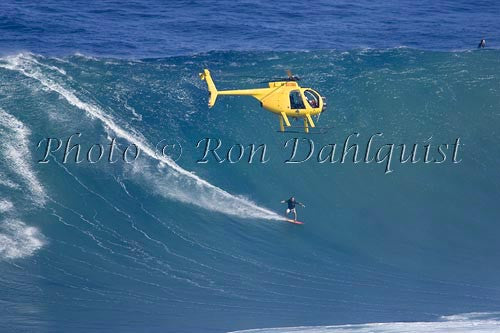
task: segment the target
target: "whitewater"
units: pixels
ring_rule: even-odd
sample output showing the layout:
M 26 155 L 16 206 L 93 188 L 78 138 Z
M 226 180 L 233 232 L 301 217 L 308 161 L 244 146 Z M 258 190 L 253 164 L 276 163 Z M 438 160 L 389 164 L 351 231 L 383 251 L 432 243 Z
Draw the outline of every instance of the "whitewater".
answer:
M 119 126 L 108 116 L 100 110 L 97 106 L 83 102 L 76 97 L 74 93 L 66 89 L 49 78 L 43 75 L 38 68 L 33 66 L 44 66 L 30 55 L 22 55 L 6 58 L 7 64 L 1 66 L 7 69 L 16 70 L 29 77 L 39 81 L 42 85 L 50 90 L 58 93 L 70 104 L 86 112 L 91 118 L 95 118 L 101 121 L 104 127 L 109 130 L 128 141 L 133 143 L 151 158 L 156 159 L 170 167 L 173 172 L 168 176 L 175 177 L 185 177 L 184 182 L 194 182 L 196 189 L 191 194 L 195 191 L 199 193 L 204 191 L 209 193 L 193 199 L 188 195 L 182 193 L 180 187 L 176 192 L 169 191 L 168 193 L 180 200 L 198 204 L 204 207 L 241 217 L 250 217 L 268 219 L 281 219 L 277 214 L 256 205 L 251 202 L 232 195 L 180 167 L 173 161 L 166 156 L 159 155 L 154 151 L 143 137 L 132 128 L 125 130 Z M 64 74 L 64 71 L 52 66 L 48 68 Z

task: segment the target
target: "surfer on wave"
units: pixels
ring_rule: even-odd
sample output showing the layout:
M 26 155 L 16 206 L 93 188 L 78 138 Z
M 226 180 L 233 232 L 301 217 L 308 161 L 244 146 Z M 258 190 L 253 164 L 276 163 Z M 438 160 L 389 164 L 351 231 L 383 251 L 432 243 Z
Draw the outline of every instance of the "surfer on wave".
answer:
M 291 213 L 295 214 L 294 215 L 294 221 L 297 221 L 297 218 L 296 205 L 299 205 L 305 208 L 305 205 L 295 200 L 296 199 L 292 196 L 290 199 L 286 200 L 282 200 L 281 203 L 287 203 L 287 205 L 288 205 L 286 210 L 285 217 L 288 218 L 288 215 Z

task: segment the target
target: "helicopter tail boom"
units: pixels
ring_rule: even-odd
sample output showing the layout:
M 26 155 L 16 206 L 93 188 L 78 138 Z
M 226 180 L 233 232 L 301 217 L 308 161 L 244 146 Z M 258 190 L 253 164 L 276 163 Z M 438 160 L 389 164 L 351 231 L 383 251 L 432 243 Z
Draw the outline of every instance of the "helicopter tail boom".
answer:
M 209 97 L 208 105 L 210 108 L 213 107 L 216 101 L 217 95 L 218 97 L 218 92 L 213 81 L 211 77 L 210 71 L 207 69 L 203 69 L 203 73 L 199 73 L 201 80 L 205 80 L 207 84 L 210 96 Z

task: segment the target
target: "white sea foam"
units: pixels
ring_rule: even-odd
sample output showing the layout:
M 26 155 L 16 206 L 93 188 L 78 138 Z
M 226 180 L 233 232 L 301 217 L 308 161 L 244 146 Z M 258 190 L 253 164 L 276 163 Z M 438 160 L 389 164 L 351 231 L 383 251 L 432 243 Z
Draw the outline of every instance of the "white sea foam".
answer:
M 374 323 L 350 325 L 320 326 L 288 327 L 256 329 L 237 331 L 231 333 L 247 333 L 496 333 L 500 332 L 500 317 L 498 313 L 469 313 L 457 315 L 441 317 L 439 321 L 429 322 L 400 322 Z
M 28 226 L 23 222 L 17 219 L 5 219 L 0 224 L 0 259 L 15 259 L 30 256 L 44 245 L 44 238 L 37 228 Z
M 46 195 L 45 190 L 37 178 L 36 174 L 33 169 L 29 159 L 30 155 L 28 136 L 31 134 L 30 131 L 23 123 L 13 116 L 0 108 L 0 126 L 2 133 L 0 144 L 2 157 L 6 164 L 12 172 L 18 175 L 27 186 L 31 194 L 30 196 L 36 204 L 41 205 L 45 204 Z M 11 182 L 4 182 L 5 185 L 14 184 Z
M 101 121 L 105 128 L 131 143 L 135 144 L 145 154 L 152 159 L 160 162 L 159 170 L 167 171 L 167 180 L 159 180 L 165 175 L 159 172 L 154 174 L 146 173 L 140 177 L 144 179 L 149 179 L 150 186 L 155 186 L 156 192 L 167 197 L 203 207 L 212 210 L 245 218 L 282 219 L 279 215 L 248 200 L 231 194 L 184 169 L 168 157 L 157 155 L 154 149 L 143 136 L 128 125 L 123 127 L 118 125 L 116 120 L 106 113 L 94 103 L 81 101 L 74 93 L 43 73 L 31 55 L 27 54 L 20 54 L 15 56 L 4 57 L 0 67 L 20 72 L 26 76 L 38 81 L 46 88 L 57 93 L 70 104 L 86 112 L 89 117 Z M 185 191 L 189 187 L 189 192 Z
M 0 185 L 15 189 L 19 189 L 19 185 L 14 182 L 11 180 L 4 174 L 0 172 Z
M 190 204 L 195 204 L 208 210 L 214 211 L 235 216 L 248 218 L 277 219 L 282 218 L 274 213 L 261 208 L 256 209 L 256 205 L 246 198 L 232 195 L 221 195 L 221 192 L 201 187 L 196 178 L 180 176 L 179 173 L 165 165 L 160 164 L 155 167 L 148 167 L 147 165 L 137 162 L 133 164 L 132 172 L 136 178 L 153 190 L 156 194 Z
M 12 210 L 13 206 L 12 202 L 8 200 L 2 199 L 0 199 L 0 213 L 4 213 L 9 211 Z
M 27 199 L 39 206 L 43 206 L 46 200 L 46 195 L 45 190 L 38 179 L 36 174 L 32 167 L 30 160 L 29 142 L 30 130 L 18 119 L 1 108 L 0 109 L 0 157 L 4 165 L 6 165 L 11 172 L 19 177 L 20 184 L 24 184 L 27 189 Z M 0 222 L 0 259 L 14 259 L 29 256 L 43 246 L 43 237 L 37 228 L 27 225 L 19 219 L 9 218 Z M 10 200 L 4 199 L 0 199 L 0 213 L 9 215 L 13 215 L 14 205 Z M 7 187 L 18 190 L 23 188 L 9 179 L 4 174 L 0 174 L 1 178 L 0 184 Z
M 79 52 L 75 52 L 74 55 L 78 57 L 84 58 L 84 59 L 96 61 L 98 60 L 97 58 L 90 55 L 86 55 Z M 21 55 L 22 57 L 22 54 Z

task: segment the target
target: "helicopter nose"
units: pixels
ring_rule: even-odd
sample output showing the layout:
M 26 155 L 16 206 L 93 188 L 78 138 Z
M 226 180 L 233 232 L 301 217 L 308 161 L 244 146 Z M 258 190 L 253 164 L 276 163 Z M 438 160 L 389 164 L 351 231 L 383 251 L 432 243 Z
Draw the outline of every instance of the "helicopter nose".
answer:
M 326 109 L 327 103 L 326 98 L 322 96 L 322 98 L 321 96 L 323 102 L 323 106 L 321 112 L 324 112 Z

